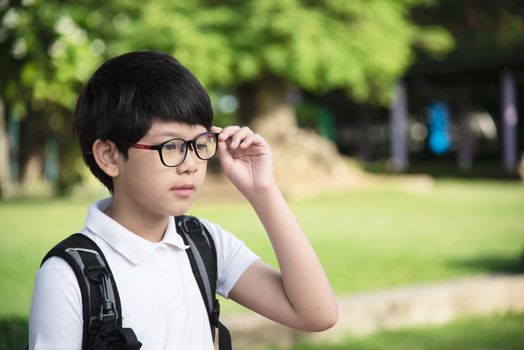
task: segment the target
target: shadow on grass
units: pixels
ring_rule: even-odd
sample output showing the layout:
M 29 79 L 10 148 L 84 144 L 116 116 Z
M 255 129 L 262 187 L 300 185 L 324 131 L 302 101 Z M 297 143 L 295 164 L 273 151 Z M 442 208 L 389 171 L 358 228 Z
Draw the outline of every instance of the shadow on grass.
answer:
M 300 344 L 292 348 L 292 350 L 381 350 L 385 349 L 392 350 L 439 350 L 446 349 L 489 350 L 493 349 L 502 350 L 519 350 L 524 349 L 524 314 L 514 314 L 510 313 L 505 315 L 494 315 L 483 317 L 461 319 L 444 326 L 414 328 L 403 330 L 382 332 L 366 337 L 351 337 L 338 344 Z
M 28 321 L 26 318 L 14 317 L 8 317 L 0 319 L 0 350 L 9 350 L 26 349 L 27 344 L 28 340 Z
M 470 259 L 455 260 L 447 263 L 453 267 L 457 267 L 469 271 L 495 273 L 502 273 L 509 274 L 524 273 L 524 252 L 523 255 L 511 258 L 510 257 L 488 256 L 482 256 Z
M 501 163 L 497 161 L 488 160 L 475 162 L 470 170 L 463 170 L 458 167 L 454 157 L 449 157 L 445 159 L 439 159 L 434 156 L 428 155 L 426 159 L 414 159 L 410 160 L 409 168 L 404 172 L 407 174 L 427 174 L 434 178 L 443 178 L 491 180 L 521 181 L 518 172 L 507 172 L 503 167 Z M 384 174 L 392 174 L 388 167 L 387 161 L 376 161 L 362 165 L 363 169 L 371 173 Z

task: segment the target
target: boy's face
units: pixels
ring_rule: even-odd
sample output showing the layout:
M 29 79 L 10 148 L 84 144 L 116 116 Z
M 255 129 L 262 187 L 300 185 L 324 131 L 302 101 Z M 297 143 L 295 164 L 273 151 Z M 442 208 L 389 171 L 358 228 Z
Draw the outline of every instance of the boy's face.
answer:
M 185 160 L 179 165 L 175 167 L 167 167 L 162 164 L 158 150 L 147 150 L 130 147 L 128 153 L 128 159 L 124 161 L 122 155 L 119 164 L 119 175 L 113 178 L 114 186 L 114 197 L 129 209 L 140 211 L 136 214 L 167 216 L 181 215 L 186 212 L 203 185 L 207 168 L 207 161 L 199 159 L 194 152 L 188 149 Z M 136 143 L 148 145 L 157 145 L 174 138 L 180 138 L 186 140 L 192 140 L 198 135 L 207 131 L 205 127 L 198 125 L 191 125 L 174 122 L 165 122 L 155 120 L 151 128 L 144 137 Z

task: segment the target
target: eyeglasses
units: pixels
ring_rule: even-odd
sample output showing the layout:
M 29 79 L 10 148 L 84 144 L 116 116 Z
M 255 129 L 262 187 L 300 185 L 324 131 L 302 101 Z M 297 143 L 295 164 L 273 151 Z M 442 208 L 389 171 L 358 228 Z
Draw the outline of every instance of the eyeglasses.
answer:
M 217 151 L 218 137 L 218 133 L 206 132 L 196 136 L 193 140 L 186 140 L 178 138 L 174 138 L 157 145 L 153 145 L 137 144 L 122 142 L 136 149 L 149 150 L 154 150 L 158 151 L 162 164 L 167 167 L 175 167 L 183 163 L 188 153 L 188 148 L 192 151 L 194 151 L 198 158 L 202 160 L 208 160 L 214 157 Z

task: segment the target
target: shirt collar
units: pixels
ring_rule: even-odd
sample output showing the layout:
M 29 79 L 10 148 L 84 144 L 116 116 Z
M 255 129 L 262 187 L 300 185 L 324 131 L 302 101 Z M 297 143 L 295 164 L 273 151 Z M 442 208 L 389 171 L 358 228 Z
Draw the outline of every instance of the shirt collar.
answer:
M 182 237 L 176 232 L 176 227 L 174 217 L 170 217 L 163 239 L 159 243 L 154 243 L 149 241 L 130 231 L 104 213 L 104 211 L 111 203 L 111 198 L 106 198 L 93 203 L 90 207 L 85 222 L 86 227 L 92 232 L 103 240 L 110 246 L 132 263 L 136 265 L 144 261 L 160 245 L 170 245 L 180 249 L 185 249 L 189 248 L 183 241 Z

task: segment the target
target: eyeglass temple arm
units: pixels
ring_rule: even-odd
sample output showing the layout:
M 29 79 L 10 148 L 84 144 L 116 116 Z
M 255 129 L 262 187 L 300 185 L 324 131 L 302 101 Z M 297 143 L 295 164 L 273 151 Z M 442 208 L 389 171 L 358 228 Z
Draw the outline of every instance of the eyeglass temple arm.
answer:
M 129 147 L 130 146 L 136 149 L 156 150 L 160 149 L 159 148 L 159 146 L 155 146 L 140 144 L 135 144 L 129 143 Z

